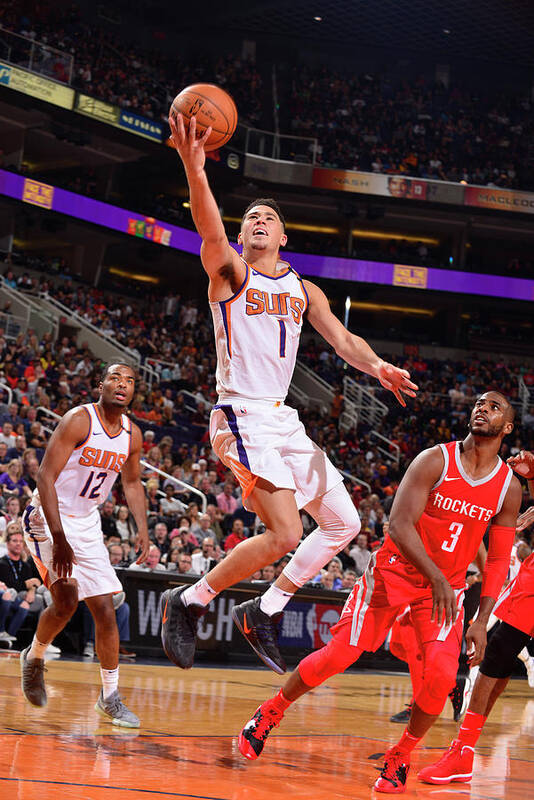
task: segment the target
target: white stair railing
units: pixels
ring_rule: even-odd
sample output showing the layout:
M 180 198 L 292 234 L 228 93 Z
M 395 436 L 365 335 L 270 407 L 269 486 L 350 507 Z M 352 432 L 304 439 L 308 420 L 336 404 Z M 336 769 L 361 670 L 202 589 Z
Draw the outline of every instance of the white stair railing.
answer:
M 355 409 L 360 420 L 373 427 L 378 426 L 383 418 L 388 414 L 388 407 L 374 395 L 374 393 L 348 376 L 345 376 L 343 380 L 343 387 L 346 407 L 350 402 Z
M 371 430 L 368 438 L 377 440 L 385 445 L 375 444 L 376 449 L 386 458 L 389 460 L 393 460 L 398 467 L 400 460 L 400 447 L 394 442 L 375 430 Z
M 522 375 L 518 375 L 518 385 L 519 389 L 518 393 L 520 402 L 520 415 L 522 420 L 530 407 L 534 405 L 534 388 L 529 388 L 525 383 Z

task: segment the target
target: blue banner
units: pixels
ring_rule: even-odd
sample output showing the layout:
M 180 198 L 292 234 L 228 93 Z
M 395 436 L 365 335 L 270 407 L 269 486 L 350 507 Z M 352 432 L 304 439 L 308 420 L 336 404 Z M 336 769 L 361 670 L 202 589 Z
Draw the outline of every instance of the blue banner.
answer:
M 136 134 L 160 143 L 163 138 L 163 125 L 153 120 L 135 114 L 121 108 L 118 123 L 119 127 L 124 128 Z

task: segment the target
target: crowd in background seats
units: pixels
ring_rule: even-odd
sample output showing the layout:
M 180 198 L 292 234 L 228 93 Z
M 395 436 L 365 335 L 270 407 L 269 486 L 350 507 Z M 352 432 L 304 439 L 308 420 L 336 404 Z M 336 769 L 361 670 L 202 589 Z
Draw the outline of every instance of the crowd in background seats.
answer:
M 319 139 L 314 155 L 317 164 L 324 166 L 510 188 L 534 189 L 530 145 L 534 131 L 532 104 L 527 91 L 497 91 L 492 85 L 479 92 L 451 83 L 450 87 L 422 75 L 410 83 L 382 74 L 343 72 L 324 65 L 317 69 L 301 64 L 293 70 L 292 81 L 278 87 L 280 114 L 287 122 L 287 132 Z M 198 81 L 214 82 L 229 90 L 237 102 L 241 120 L 257 126 L 261 118 L 272 119 L 272 109 L 264 108 L 269 94 L 265 92 L 259 71 L 253 62 L 232 55 L 209 61 L 205 57 L 183 60 L 166 56 L 160 48 L 145 49 L 93 23 L 90 28 L 82 21 L 79 9 L 73 3 L 67 12 L 47 2 L 32 7 L 18 0 L 0 9 L 0 23 L 4 28 L 64 50 L 74 56 L 74 87 L 89 95 L 153 119 L 166 119 L 170 100 L 180 88 Z M 55 78 L 66 81 L 66 76 L 58 73 Z
M 491 86 L 482 92 L 470 91 L 453 83 L 449 87 L 421 76 L 416 82 L 398 81 L 384 75 L 342 73 L 326 66 L 314 69 L 302 66 L 294 70 L 290 98 L 290 128 L 294 134 L 319 138 L 319 146 L 316 152 L 316 163 L 322 166 L 417 177 L 511 188 L 534 188 L 532 170 L 525 169 L 534 127 L 533 104 L 526 93 L 497 94 Z

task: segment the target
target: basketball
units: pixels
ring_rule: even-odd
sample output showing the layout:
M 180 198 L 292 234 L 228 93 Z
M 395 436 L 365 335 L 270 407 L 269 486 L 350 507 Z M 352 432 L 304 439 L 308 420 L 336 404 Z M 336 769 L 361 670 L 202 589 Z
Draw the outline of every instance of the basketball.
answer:
M 196 116 L 198 134 L 200 135 L 211 125 L 212 131 L 205 146 L 205 151 L 211 151 L 221 147 L 229 141 L 236 129 L 238 118 L 237 110 L 234 100 L 227 92 L 214 84 L 198 83 L 185 88 L 175 97 L 171 106 L 170 113 L 175 119 L 178 112 L 182 114 L 186 128 L 188 130 L 188 121 L 192 116 Z

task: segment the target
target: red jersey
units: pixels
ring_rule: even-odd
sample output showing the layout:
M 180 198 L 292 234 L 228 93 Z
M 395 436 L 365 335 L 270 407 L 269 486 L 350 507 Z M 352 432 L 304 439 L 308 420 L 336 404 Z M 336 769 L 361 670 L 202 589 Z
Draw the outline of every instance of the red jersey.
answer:
M 459 441 L 440 445 L 444 459 L 444 467 L 439 479 L 430 492 L 425 508 L 416 526 L 427 553 L 444 574 L 453 588 L 464 587 L 467 567 L 474 559 L 490 520 L 500 511 L 513 474 L 511 469 L 498 457 L 494 469 L 485 477 L 474 480 L 467 475 L 461 463 Z M 383 546 L 377 555 L 377 565 L 382 569 L 394 568 L 397 573 L 401 561 L 407 573 L 419 576 L 418 571 L 401 554 L 388 535 Z

